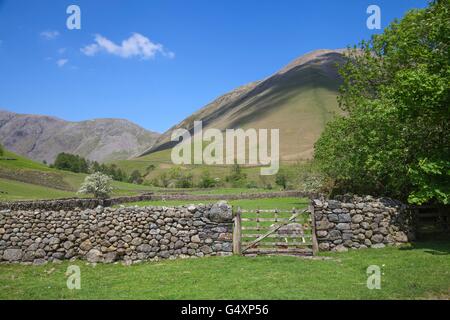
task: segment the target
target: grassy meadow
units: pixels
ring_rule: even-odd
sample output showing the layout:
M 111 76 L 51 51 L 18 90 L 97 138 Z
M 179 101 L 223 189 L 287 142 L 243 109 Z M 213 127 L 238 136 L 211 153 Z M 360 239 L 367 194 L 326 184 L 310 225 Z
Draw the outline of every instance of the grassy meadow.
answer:
M 326 253 L 317 258 L 309 259 L 283 256 L 263 257 L 247 257 L 237 256 L 182 259 L 140 263 L 130 266 L 124 266 L 120 264 L 107 264 L 89 265 L 82 261 L 68 262 L 38 266 L 12 265 L 0 265 L 0 299 L 450 299 L 450 243 L 430 242 L 379 249 L 352 250 L 345 253 Z M 66 270 L 69 265 L 78 265 L 81 270 L 81 290 L 69 290 L 66 285 Z M 378 265 L 382 269 L 381 289 L 368 290 L 366 268 L 371 265 Z
M 249 210 L 263 209 L 264 210 L 268 209 L 291 210 L 294 208 L 297 209 L 301 209 L 306 208 L 309 203 L 309 200 L 305 198 L 286 197 L 284 198 L 272 198 L 250 199 L 232 200 L 226 201 L 236 209 L 239 207 L 242 209 Z M 159 201 L 146 201 L 123 204 L 123 206 L 177 206 L 190 204 L 194 204 L 205 203 L 205 201 L 195 200 L 190 201 L 184 200 L 171 200 L 163 201 L 157 200 Z M 206 201 L 209 202 L 217 202 L 215 201 Z
M 32 199 L 49 199 L 73 197 L 80 197 L 77 191 L 87 174 L 69 172 L 52 168 L 44 164 L 23 157 L 11 152 L 6 151 L 3 157 L 0 157 L 0 201 L 8 201 Z M 250 188 L 244 185 L 240 187 L 223 186 L 205 189 L 199 188 L 166 188 L 154 186 L 147 183 L 169 169 L 174 167 L 169 158 L 165 158 L 163 162 L 159 163 L 145 178 L 145 184 L 134 184 L 117 181 L 113 181 L 114 190 L 111 196 L 133 195 L 145 192 L 173 192 L 195 194 L 228 194 L 269 192 L 281 190 L 274 184 L 274 177 L 261 178 L 258 167 L 242 167 L 243 172 L 248 175 L 246 180 L 254 182 L 259 185 L 271 184 L 273 188 L 254 187 Z M 230 172 L 230 166 L 213 166 L 193 165 L 191 166 L 180 166 L 181 171 L 193 173 L 194 182 L 198 180 L 205 170 L 209 171 L 212 177 L 217 178 L 224 183 L 226 177 Z M 155 164 L 154 160 L 158 153 L 130 160 L 118 161 L 114 163 L 129 174 L 134 170 L 138 170 L 143 173 L 149 165 Z M 167 154 L 167 150 L 160 153 Z M 88 197 L 86 194 L 81 197 Z
M 0 157 L 0 201 L 24 200 L 29 199 L 48 199 L 74 197 L 80 196 L 77 191 L 87 174 L 75 173 L 51 168 L 44 164 L 31 160 L 8 151 L 6 151 L 3 157 Z M 143 185 L 139 185 L 115 181 L 113 181 L 113 196 L 126 195 L 132 195 L 153 190 L 153 188 Z
M 17 200 L 40 199 L 47 199 L 74 197 L 74 192 L 67 191 L 55 189 L 43 186 L 16 181 L 12 180 L 0 179 L 0 200 Z

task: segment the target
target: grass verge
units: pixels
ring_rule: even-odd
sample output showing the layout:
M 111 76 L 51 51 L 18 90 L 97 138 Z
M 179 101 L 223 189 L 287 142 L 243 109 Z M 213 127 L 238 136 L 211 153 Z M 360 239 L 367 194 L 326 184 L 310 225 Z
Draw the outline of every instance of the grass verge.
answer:
M 327 253 L 328 260 L 310 260 L 291 257 L 259 257 L 253 258 L 236 256 L 170 260 L 137 264 L 129 267 L 117 264 L 91 266 L 82 261 L 50 264 L 44 266 L 0 265 L 0 299 L 409 299 L 450 298 L 450 242 L 428 242 L 400 247 L 390 247 L 382 249 L 353 250 L 346 253 Z M 65 273 L 70 263 L 81 267 L 81 290 L 67 290 Z M 367 277 L 366 270 L 369 265 L 379 265 L 382 271 L 380 290 L 369 290 L 366 285 Z

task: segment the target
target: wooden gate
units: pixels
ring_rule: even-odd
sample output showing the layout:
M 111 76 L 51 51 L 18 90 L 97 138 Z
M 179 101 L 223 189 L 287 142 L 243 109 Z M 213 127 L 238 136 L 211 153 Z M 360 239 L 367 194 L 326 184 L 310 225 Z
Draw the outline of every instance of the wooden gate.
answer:
M 447 240 L 449 238 L 450 224 L 450 206 L 432 206 L 422 205 L 420 206 L 411 206 L 410 209 L 413 215 L 413 218 L 416 235 L 418 240 L 422 240 L 443 239 Z
M 250 255 L 281 255 L 310 256 L 315 254 L 317 246 L 313 217 L 307 209 L 301 211 L 294 209 L 290 211 L 273 209 L 274 210 L 241 210 L 239 207 L 235 212 L 234 220 L 233 243 L 233 251 L 235 254 Z

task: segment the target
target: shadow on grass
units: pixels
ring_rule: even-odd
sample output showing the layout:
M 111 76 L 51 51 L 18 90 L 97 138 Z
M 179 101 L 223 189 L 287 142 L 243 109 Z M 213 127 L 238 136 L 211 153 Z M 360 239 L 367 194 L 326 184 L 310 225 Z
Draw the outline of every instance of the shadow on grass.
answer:
M 445 240 L 441 241 L 429 241 L 417 242 L 411 243 L 411 245 L 407 247 L 403 247 L 399 249 L 401 250 L 422 250 L 426 253 L 433 255 L 450 255 L 450 240 Z

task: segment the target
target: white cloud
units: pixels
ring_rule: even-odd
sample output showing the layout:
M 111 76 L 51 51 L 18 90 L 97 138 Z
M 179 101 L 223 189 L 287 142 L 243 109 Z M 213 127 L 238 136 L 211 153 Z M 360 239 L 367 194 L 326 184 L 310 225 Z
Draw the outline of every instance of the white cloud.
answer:
M 59 67 L 63 67 L 66 63 L 67 65 L 68 60 L 69 59 L 60 59 L 56 61 L 56 63 Z
M 60 54 L 64 54 L 62 53 L 66 52 L 66 48 L 60 48 L 59 50 L 58 48 L 58 53 Z
M 47 40 L 51 40 L 57 38 L 59 36 L 59 32 L 55 30 L 48 30 L 40 33 L 40 36 L 45 39 Z
M 122 41 L 121 45 L 118 45 L 112 41 L 98 34 L 95 37 L 95 42 L 80 49 L 86 56 L 93 56 L 100 52 L 104 52 L 124 58 L 137 57 L 144 59 L 154 58 L 158 53 L 169 58 L 174 58 L 175 54 L 165 49 L 162 44 L 154 43 L 146 37 L 138 33 L 133 33 L 129 38 Z

